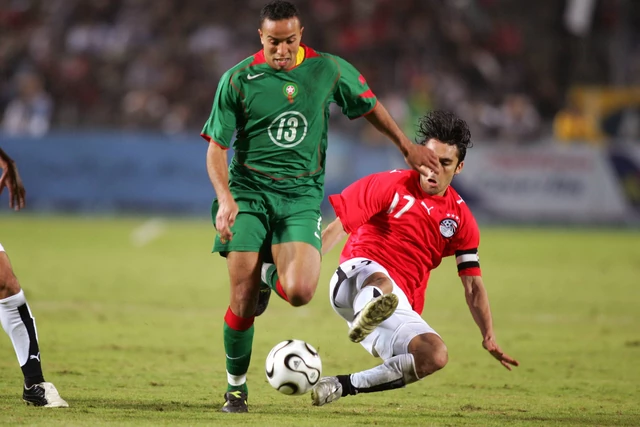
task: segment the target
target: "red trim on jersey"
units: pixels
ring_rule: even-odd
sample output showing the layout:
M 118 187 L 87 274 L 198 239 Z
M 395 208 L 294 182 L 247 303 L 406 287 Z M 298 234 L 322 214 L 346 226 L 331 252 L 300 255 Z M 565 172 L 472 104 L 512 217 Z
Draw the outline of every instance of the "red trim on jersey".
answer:
M 482 276 L 481 269 L 480 267 L 472 267 L 470 268 L 464 269 L 458 272 L 459 277 L 466 276 Z
M 355 117 L 352 119 L 350 120 L 354 120 L 359 118 L 364 117 L 370 114 L 375 110 L 378 105 L 379 102 L 376 98 L 376 102 L 373 108 L 367 112 L 359 116 Z
M 239 331 L 244 331 L 249 329 L 253 325 L 255 316 L 252 316 L 248 318 L 243 318 L 238 316 L 232 311 L 229 306 L 224 318 L 225 323 L 232 329 Z
M 200 136 L 210 143 L 213 143 L 220 147 L 220 148 L 224 150 L 228 150 L 230 148 L 225 146 L 214 140 L 210 136 L 203 133 L 201 133 Z
M 376 97 L 374 93 L 373 93 L 371 89 L 369 89 L 358 96 L 365 98 L 374 98 Z
M 305 59 L 307 59 L 321 56 L 318 52 L 308 46 L 301 43 L 300 46 L 302 46 L 305 50 Z
M 249 66 L 253 66 L 262 64 L 266 63 L 266 60 L 264 54 L 264 50 L 260 50 L 260 51 L 254 54 L 253 56 L 253 60 L 249 65 Z
M 253 55 L 253 61 L 248 66 L 254 66 L 266 63 L 266 59 L 264 53 L 264 49 L 263 49 Z M 306 59 L 322 56 L 318 52 L 302 43 L 299 45 L 304 49 L 305 55 L 304 60 L 300 63 L 302 64 Z M 295 68 L 301 64 L 298 65 L 283 71 L 289 71 Z
M 363 75 L 361 73 L 358 79 L 361 84 L 364 85 L 366 84 L 366 81 Z
M 302 60 L 299 64 L 296 64 L 292 67 L 288 69 L 283 70 L 283 71 L 288 72 L 298 67 L 308 58 L 307 54 L 309 53 L 307 49 L 307 46 L 301 43 L 300 46 L 301 47 L 303 48 L 304 52 L 304 56 Z M 313 56 L 319 56 L 317 53 Z M 297 60 L 297 52 L 296 54 L 296 62 Z

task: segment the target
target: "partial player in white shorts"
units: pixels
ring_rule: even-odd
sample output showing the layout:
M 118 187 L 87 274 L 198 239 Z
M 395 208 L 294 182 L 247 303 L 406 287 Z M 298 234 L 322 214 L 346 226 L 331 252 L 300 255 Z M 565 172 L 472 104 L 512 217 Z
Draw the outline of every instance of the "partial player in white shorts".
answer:
M 398 304 L 394 313 L 361 342 L 362 346 L 372 355 L 386 360 L 394 356 L 408 353 L 408 347 L 411 340 L 421 334 L 431 333 L 439 336 L 435 330 L 417 313 L 413 310 L 405 294 L 393 280 L 387 270 L 375 261 L 364 258 L 355 258 L 346 261 L 340 265 L 332 277 L 330 283 L 330 302 L 336 313 L 346 320 L 351 329 L 355 315 L 353 305 L 356 296 L 361 289 L 366 279 L 376 272 L 382 273 L 389 277 L 393 285 L 393 292 L 398 298 Z
M 36 324 L 25 296 L 14 273 L 9 259 L 2 244 L 0 244 L 0 324 L 11 340 L 24 377 L 24 385 L 22 389 L 23 400 L 31 405 L 49 407 L 68 407 L 67 402 L 62 399 L 54 385 L 45 381 L 42 371 Z

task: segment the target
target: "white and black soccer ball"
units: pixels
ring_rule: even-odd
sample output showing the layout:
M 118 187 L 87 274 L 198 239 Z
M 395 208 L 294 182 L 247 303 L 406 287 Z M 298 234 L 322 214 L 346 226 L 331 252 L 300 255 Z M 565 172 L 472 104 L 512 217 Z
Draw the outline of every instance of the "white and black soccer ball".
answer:
M 265 370 L 268 381 L 272 387 L 284 394 L 291 395 L 300 395 L 305 393 L 312 389 L 320 379 L 322 371 L 322 364 L 318 352 L 309 344 L 301 340 L 288 340 L 277 344 L 270 352 L 267 357 Z

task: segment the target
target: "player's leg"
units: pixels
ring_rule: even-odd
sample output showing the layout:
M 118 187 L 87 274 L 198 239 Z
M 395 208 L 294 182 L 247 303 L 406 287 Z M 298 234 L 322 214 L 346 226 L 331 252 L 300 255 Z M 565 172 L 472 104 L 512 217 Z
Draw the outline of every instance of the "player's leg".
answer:
M 357 258 L 347 261 L 339 266 L 330 283 L 332 291 L 332 304 L 336 304 L 341 307 L 349 307 L 353 309 L 353 314 L 344 319 L 350 323 L 349 337 L 352 342 L 361 342 L 381 323 L 392 315 L 398 305 L 399 300 L 397 295 L 393 293 L 394 285 L 387 271 L 377 263 L 371 260 L 363 258 Z
M 42 370 L 35 319 L 32 315 L 24 294 L 14 273 L 4 248 L 0 244 L 0 323 L 12 341 L 24 378 L 23 399 L 29 404 L 48 407 L 68 407 L 67 403 L 61 397 L 53 384 L 45 382 Z
M 441 369 L 447 364 L 448 358 L 447 349 L 442 339 L 434 332 L 418 332 L 430 329 L 426 322 L 418 322 L 408 319 L 406 323 L 401 323 L 400 327 L 393 332 L 395 336 L 391 338 L 390 347 L 396 347 L 397 353 L 386 359 L 383 364 L 368 370 L 348 375 L 341 375 L 337 377 L 342 386 L 342 396 L 382 391 L 403 387 L 419 380 Z M 391 336 L 391 329 L 381 331 L 381 335 Z M 399 315 L 397 320 L 401 322 L 400 318 L 409 319 L 409 316 Z M 386 340 L 382 338 L 383 343 L 376 343 L 376 347 L 383 345 Z
M 405 341 L 407 337 L 412 337 L 408 346 L 401 353 L 390 357 L 382 364 L 370 369 L 356 373 L 322 378 L 312 391 L 312 405 L 319 406 L 335 401 L 341 397 L 363 393 L 379 392 L 404 387 L 421 379 L 441 369 L 447 364 L 448 358 L 446 346 L 440 337 L 435 332 L 415 333 L 425 329 L 423 325 L 415 324 L 402 327 L 395 331 L 397 335 L 395 344 Z M 387 331 L 386 335 L 391 335 L 391 331 Z
M 261 260 L 258 252 L 239 252 L 233 251 L 228 253 L 227 260 L 230 282 L 230 303 L 224 318 L 223 335 L 226 356 L 227 388 L 225 395 L 225 403 L 222 409 L 223 412 L 247 412 L 248 389 L 246 382 L 246 375 L 250 364 L 254 331 L 254 313 L 259 290 Z
M 444 367 L 447 361 L 446 346 L 437 334 L 411 307 L 406 296 L 399 287 L 392 282 L 393 292 L 398 298 L 398 306 L 391 316 L 383 322 L 360 343 L 373 355 L 382 357 L 385 361 L 383 364 L 368 370 L 348 375 L 339 375 L 335 377 L 324 377 L 312 391 L 312 401 L 314 405 L 320 406 L 333 401 L 343 396 L 388 390 L 403 387 L 420 379 Z M 332 279 L 330 290 L 331 303 L 335 310 L 352 326 L 350 319 L 354 318 L 353 302 L 358 292 L 357 282 L 364 281 L 377 269 L 375 262 L 365 267 L 360 267 L 361 260 L 351 260 L 342 264 Z M 350 275 L 347 271 L 355 272 Z
M 282 298 L 294 306 L 306 305 L 312 298 L 317 287 L 320 274 L 321 262 L 321 218 L 319 210 L 319 203 L 313 201 L 306 203 L 298 202 L 294 210 L 290 210 L 279 218 L 273 227 L 272 253 L 275 264 L 264 264 L 263 269 L 263 281 Z
M 250 362 L 254 332 L 254 314 L 260 283 L 261 251 L 267 236 L 267 217 L 259 195 L 243 193 L 235 195 L 240 211 L 232 228 L 234 235 L 232 240 L 223 244 L 216 235 L 213 252 L 217 252 L 226 257 L 230 283 L 230 302 L 224 318 L 223 331 L 223 338 L 226 356 L 227 386 L 222 412 L 247 412 L 248 391 L 246 377 Z M 212 207 L 212 216 L 215 220 L 217 205 L 215 201 Z

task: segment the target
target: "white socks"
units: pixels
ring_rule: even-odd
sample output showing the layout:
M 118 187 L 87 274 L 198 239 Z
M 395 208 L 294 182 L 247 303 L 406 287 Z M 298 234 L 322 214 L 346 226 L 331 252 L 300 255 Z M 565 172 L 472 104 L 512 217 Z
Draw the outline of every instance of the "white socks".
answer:
M 351 384 L 356 388 L 358 392 L 373 392 L 399 388 L 415 382 L 419 380 L 416 372 L 414 358 L 412 354 L 401 354 L 393 357 L 385 361 L 383 364 L 368 370 L 352 374 L 350 377 Z
M 240 386 L 246 383 L 246 374 L 240 375 L 233 375 L 228 372 L 227 371 L 228 384 L 232 386 Z
M 261 281 L 268 285 L 269 285 L 268 279 L 269 274 L 268 273 L 270 267 L 274 265 L 275 264 L 269 263 L 263 263 L 261 269 Z
M 4 299 L 0 300 L 0 322 L 3 328 L 9 336 L 13 344 L 20 366 L 25 365 L 29 359 L 30 339 L 28 331 L 19 311 L 18 308 L 24 305 L 25 309 L 22 310 L 24 315 L 30 318 L 33 325 L 35 334 L 37 340 L 37 330 L 35 330 L 35 321 L 27 304 L 24 293 L 21 289 L 18 294 L 9 297 Z

